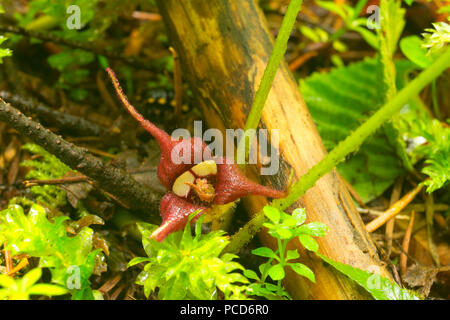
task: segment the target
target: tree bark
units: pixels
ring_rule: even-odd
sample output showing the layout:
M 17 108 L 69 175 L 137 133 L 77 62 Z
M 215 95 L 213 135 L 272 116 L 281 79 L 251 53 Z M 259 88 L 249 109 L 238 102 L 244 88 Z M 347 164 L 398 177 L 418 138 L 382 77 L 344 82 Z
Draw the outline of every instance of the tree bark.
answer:
M 273 40 L 268 30 L 264 16 L 253 0 L 230 1 L 224 0 L 156 0 L 173 44 L 180 56 L 184 73 L 210 127 L 220 128 L 243 128 L 259 83 L 272 50 Z M 245 173 L 253 179 L 261 178 L 265 184 L 281 189 L 285 188 L 291 168 L 294 172 L 294 179 L 298 179 L 325 156 L 326 151 L 312 119 L 300 93 L 296 82 L 284 62 L 278 71 L 263 111 L 260 127 L 268 129 L 279 129 L 280 172 L 275 176 L 257 177 L 255 167 Z M 365 270 L 374 271 L 391 278 L 390 274 L 381 263 L 375 246 L 367 232 L 348 192 L 337 173 L 333 171 L 319 180 L 293 207 L 306 207 L 308 221 L 321 221 L 330 228 L 328 235 L 318 239 L 320 252 L 333 259 Z M 309 266 L 316 274 L 316 285 L 288 270 L 284 285 L 294 299 L 367 299 L 367 294 L 350 280 L 326 265 L 313 254 L 306 252 L 298 242 L 291 242 L 291 248 L 298 248 L 302 257 L 300 261 Z M 243 201 L 249 213 L 257 213 L 268 201 L 260 197 L 249 197 Z M 274 240 L 263 231 L 258 234 L 265 245 L 275 247 Z

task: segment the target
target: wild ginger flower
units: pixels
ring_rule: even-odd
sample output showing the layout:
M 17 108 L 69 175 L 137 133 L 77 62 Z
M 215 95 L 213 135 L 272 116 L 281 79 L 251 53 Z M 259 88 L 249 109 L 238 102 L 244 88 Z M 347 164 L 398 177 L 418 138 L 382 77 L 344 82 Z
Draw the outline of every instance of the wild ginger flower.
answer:
M 168 191 L 161 200 L 160 207 L 160 214 L 162 218 L 162 224 L 153 233 L 151 237 L 158 241 L 162 241 L 168 234 L 184 228 L 191 213 L 199 211 L 193 222 L 201 215 L 207 213 L 212 206 L 226 204 L 249 195 L 259 195 L 274 198 L 283 198 L 287 193 L 257 184 L 244 176 L 241 172 L 239 166 L 229 159 L 222 157 L 214 157 L 205 142 L 197 137 L 186 139 L 175 139 L 146 119 L 130 104 L 121 87 L 112 69 L 108 68 L 106 70 L 111 79 L 116 92 L 121 102 L 132 116 L 138 121 L 140 125 L 154 137 L 160 146 L 161 154 L 157 172 L 158 179 Z M 185 150 L 190 151 L 191 160 L 188 164 L 184 162 L 176 163 L 172 157 L 177 154 L 181 159 Z M 194 159 L 200 159 L 203 161 L 196 164 Z

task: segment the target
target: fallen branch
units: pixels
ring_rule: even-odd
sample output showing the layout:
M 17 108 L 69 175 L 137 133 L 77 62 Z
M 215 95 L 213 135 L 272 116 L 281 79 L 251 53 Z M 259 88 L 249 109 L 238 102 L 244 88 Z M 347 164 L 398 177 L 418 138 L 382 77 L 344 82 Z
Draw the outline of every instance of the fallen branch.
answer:
M 117 197 L 121 201 L 133 209 L 137 209 L 149 211 L 152 217 L 156 217 L 158 212 L 158 196 L 154 195 L 151 191 L 141 184 L 137 182 L 134 178 L 123 170 L 112 166 L 93 156 L 84 148 L 80 148 L 56 135 L 38 123 L 28 118 L 21 112 L 0 98 L 0 120 L 5 122 L 22 134 L 30 138 L 31 140 L 59 158 L 60 160 L 73 169 L 79 171 L 97 182 L 101 188 Z
M 61 112 L 48 107 L 41 103 L 38 103 L 30 98 L 23 98 L 6 91 L 0 91 L 0 98 L 7 100 L 21 110 L 21 111 L 37 115 L 40 120 L 49 125 L 55 126 L 60 129 L 64 129 L 69 132 L 89 136 L 93 136 L 106 135 L 108 130 L 90 121 L 84 119 L 80 117 Z
M 395 203 L 387 210 L 380 216 L 370 222 L 366 225 L 366 229 L 368 232 L 372 232 L 376 230 L 403 210 L 415 197 L 423 188 L 423 184 L 419 184 L 419 185 L 409 192 L 398 201 Z

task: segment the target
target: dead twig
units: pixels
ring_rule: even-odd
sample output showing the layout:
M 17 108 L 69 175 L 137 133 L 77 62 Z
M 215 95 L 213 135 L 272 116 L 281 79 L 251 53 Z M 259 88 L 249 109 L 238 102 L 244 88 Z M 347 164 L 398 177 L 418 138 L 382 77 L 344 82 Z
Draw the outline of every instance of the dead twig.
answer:
M 0 98 L 7 100 L 19 108 L 23 112 L 35 114 L 42 120 L 44 124 L 55 126 L 63 130 L 80 135 L 95 136 L 106 135 L 108 130 L 92 122 L 77 116 L 55 110 L 41 103 L 38 103 L 30 98 L 24 98 L 10 93 L 6 91 L 0 91 Z
M 434 199 L 432 193 L 431 193 L 427 195 L 425 203 L 426 210 L 425 213 L 426 217 L 427 233 L 427 237 L 429 248 L 430 253 L 437 267 L 440 267 L 440 260 L 438 252 L 433 240 L 433 227 L 434 205 Z
M 9 273 L 12 269 L 13 268 L 12 259 L 10 253 L 10 251 L 6 249 L 6 242 L 4 245 L 4 254 L 6 269 L 6 273 Z
M 301 67 L 304 64 L 309 60 L 314 57 L 318 55 L 318 52 L 316 51 L 310 51 L 301 55 L 292 61 L 288 66 L 291 71 L 294 71 Z
M 108 294 L 108 292 L 116 286 L 118 282 L 122 279 L 122 275 L 121 274 L 117 274 L 117 275 L 110 279 L 105 282 L 98 290 L 104 294 Z
M 66 177 L 54 179 L 45 179 L 39 180 L 35 179 L 31 180 L 24 180 L 22 183 L 26 188 L 38 185 L 50 185 L 67 184 L 72 183 L 85 182 L 89 180 L 89 177 L 88 177 L 84 175 L 80 175 L 78 176 Z
M 392 247 L 392 237 L 395 225 L 395 219 L 390 219 L 386 224 L 385 234 L 386 238 L 386 246 L 387 256 L 389 257 L 391 253 Z M 389 205 L 391 206 L 397 202 L 400 198 L 403 184 L 403 177 L 399 177 L 401 178 L 398 178 L 394 185 L 390 200 L 390 204 Z
M 422 189 L 424 185 L 420 184 L 409 192 L 398 201 L 394 204 L 380 216 L 370 222 L 366 225 L 366 229 L 368 232 L 372 232 L 376 230 L 396 215 L 404 209 L 415 197 Z
M 9 276 L 13 276 L 19 271 L 28 265 L 29 263 L 28 259 L 25 256 L 16 266 L 6 273 Z
M 405 275 L 407 270 L 407 254 L 409 249 L 409 245 L 413 228 L 414 224 L 415 217 L 415 213 L 413 210 L 411 213 L 411 218 L 402 243 L 402 252 L 400 255 L 399 261 L 400 271 L 403 279 Z

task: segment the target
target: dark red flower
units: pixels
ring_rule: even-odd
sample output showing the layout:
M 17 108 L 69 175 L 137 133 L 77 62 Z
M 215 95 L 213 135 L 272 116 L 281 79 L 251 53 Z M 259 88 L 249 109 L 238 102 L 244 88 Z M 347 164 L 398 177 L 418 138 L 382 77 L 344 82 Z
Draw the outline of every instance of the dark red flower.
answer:
M 140 124 L 146 130 L 157 140 L 161 150 L 161 154 L 157 174 L 159 179 L 169 192 L 162 198 L 160 206 L 160 214 L 162 218 L 162 225 L 155 230 L 151 237 L 161 242 L 168 234 L 183 229 L 187 222 L 190 214 L 195 211 L 199 211 L 193 222 L 201 215 L 205 213 L 214 205 L 220 205 L 232 202 L 242 197 L 250 195 L 260 195 L 272 198 L 281 198 L 286 196 L 286 192 L 277 190 L 257 184 L 244 176 L 241 172 L 239 166 L 228 159 L 221 157 L 214 157 L 205 142 L 196 137 L 189 139 L 175 139 L 146 119 L 130 104 L 121 87 L 112 69 L 108 68 L 106 70 L 111 79 L 118 97 L 128 111 Z M 172 152 L 178 153 L 181 159 L 183 150 L 190 150 L 191 159 L 190 163 L 176 163 L 172 161 Z M 194 159 L 201 159 L 201 163 L 195 163 Z

